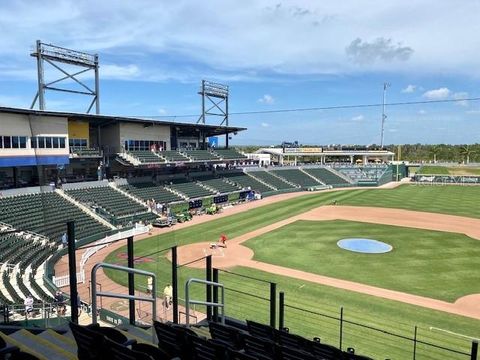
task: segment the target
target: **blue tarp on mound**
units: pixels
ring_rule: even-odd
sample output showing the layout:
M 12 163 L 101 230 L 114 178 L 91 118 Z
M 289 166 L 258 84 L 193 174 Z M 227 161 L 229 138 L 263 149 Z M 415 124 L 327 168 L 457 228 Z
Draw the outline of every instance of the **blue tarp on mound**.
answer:
M 376 254 L 389 252 L 394 248 L 390 245 L 377 240 L 361 238 L 349 238 L 347 239 L 338 240 L 337 244 L 340 248 L 354 252 Z

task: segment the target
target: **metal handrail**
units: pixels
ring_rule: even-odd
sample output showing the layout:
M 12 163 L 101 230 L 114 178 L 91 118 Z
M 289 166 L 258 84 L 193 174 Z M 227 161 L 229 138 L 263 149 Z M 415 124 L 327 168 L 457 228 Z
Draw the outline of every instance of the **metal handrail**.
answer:
M 221 323 L 225 325 L 225 296 L 224 285 L 220 283 L 205 280 L 201 279 L 191 278 L 186 282 L 185 289 L 185 296 L 186 318 L 186 325 L 189 326 L 190 322 L 190 304 L 204 305 L 208 306 L 219 307 L 221 308 Z M 221 288 L 221 303 L 203 301 L 199 300 L 190 300 L 189 287 L 191 283 L 199 283 L 212 286 Z
M 107 263 L 98 263 L 91 269 L 91 280 L 92 286 L 91 290 L 92 296 L 91 295 L 92 305 L 92 324 L 97 324 L 97 296 L 101 296 L 113 298 L 144 301 L 152 303 L 152 324 L 156 319 L 157 308 L 156 303 L 156 274 L 154 273 L 141 270 Z M 151 297 L 120 294 L 109 292 L 97 291 L 96 286 L 96 274 L 98 269 L 105 268 L 116 270 L 124 271 L 124 272 L 148 276 L 153 278 L 153 287 Z M 155 341 L 155 328 L 152 326 L 152 337 L 154 343 Z

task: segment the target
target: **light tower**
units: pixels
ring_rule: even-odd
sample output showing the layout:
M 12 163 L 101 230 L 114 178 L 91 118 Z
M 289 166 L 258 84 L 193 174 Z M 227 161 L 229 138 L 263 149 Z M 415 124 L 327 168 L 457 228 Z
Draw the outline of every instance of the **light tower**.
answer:
M 206 80 L 202 80 L 200 91 L 198 93 L 202 98 L 202 112 L 196 124 L 200 123 L 205 124 L 207 116 L 219 116 L 221 120 L 220 126 L 224 124 L 227 128 L 229 124 L 229 112 L 228 108 L 229 92 L 229 86 L 227 85 L 221 84 Z M 229 136 L 227 131 L 226 138 L 226 148 L 228 148 Z M 206 100 L 210 101 L 209 107 L 207 108 Z
M 30 108 L 33 109 L 38 99 L 39 110 L 45 110 L 45 90 L 50 90 L 92 96 L 93 98 L 86 112 L 89 113 L 95 103 L 95 107 L 96 115 L 100 113 L 99 67 L 98 54 L 90 54 L 53 45 L 43 43 L 37 39 L 35 51 L 30 55 L 37 58 L 37 69 L 38 89 Z M 44 76 L 44 66 L 46 62 L 62 74 L 60 78 L 46 83 Z M 94 72 L 94 89 L 92 89 L 79 79 L 78 76 L 91 70 Z M 80 90 L 58 87 L 56 84 L 66 80 L 70 80 L 80 86 Z M 61 67 L 62 64 L 82 68 L 72 73 Z
M 381 130 L 381 139 L 380 143 L 381 149 L 383 149 L 384 143 L 384 124 L 387 117 L 386 112 L 385 114 L 386 108 L 386 100 L 387 88 L 391 86 L 391 84 L 386 82 L 384 82 L 383 87 L 383 100 L 382 111 Z

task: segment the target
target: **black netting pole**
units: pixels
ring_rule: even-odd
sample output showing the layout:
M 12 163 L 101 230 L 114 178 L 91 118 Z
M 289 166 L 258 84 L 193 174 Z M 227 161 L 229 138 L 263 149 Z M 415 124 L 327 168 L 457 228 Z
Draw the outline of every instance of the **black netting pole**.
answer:
M 133 236 L 127 238 L 127 264 L 129 268 L 134 268 L 134 251 Z M 129 320 L 130 324 L 135 325 L 135 300 L 131 299 L 129 301 Z M 134 273 L 128 273 L 128 287 L 129 295 L 134 296 L 135 294 L 134 277 Z
M 71 321 L 74 323 L 78 323 L 78 301 L 77 278 L 76 266 L 75 239 L 75 226 L 74 221 L 69 221 L 67 224 L 68 254 L 69 266 L 70 298 L 71 314 Z
M 208 255 L 206 258 L 206 280 L 208 281 L 212 281 L 212 255 Z M 211 303 L 212 301 L 212 292 L 211 290 L 212 286 L 207 284 L 206 287 L 206 302 Z M 212 320 L 212 307 L 208 305 L 207 306 L 206 310 L 207 314 L 207 320 L 210 321 Z
M 219 281 L 219 270 L 215 268 L 213 268 L 213 282 L 218 283 Z M 218 287 L 216 286 L 214 287 L 213 288 L 213 301 L 214 303 L 218 303 Z M 213 320 L 214 322 L 218 322 L 218 307 L 214 307 L 213 310 Z
M 171 259 L 172 257 L 172 292 L 173 314 L 173 323 L 178 324 L 179 319 L 178 318 L 178 281 L 177 268 L 178 264 L 177 253 L 177 246 L 173 246 L 171 249 L 172 254 Z

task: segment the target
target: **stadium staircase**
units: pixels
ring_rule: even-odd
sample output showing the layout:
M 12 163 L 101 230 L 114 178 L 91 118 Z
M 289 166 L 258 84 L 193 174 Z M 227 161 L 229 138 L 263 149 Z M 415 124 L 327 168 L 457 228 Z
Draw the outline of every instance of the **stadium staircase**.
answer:
M 159 155 L 169 162 L 188 162 L 191 160 L 190 159 L 179 152 L 174 150 L 169 150 L 171 151 L 165 151 L 159 152 Z
M 80 202 L 78 201 L 74 198 L 70 196 L 61 189 L 56 189 L 55 192 L 70 202 L 74 205 L 79 208 L 90 216 L 94 218 L 101 223 L 106 226 L 113 230 L 113 229 L 117 228 L 111 224 L 102 217 L 98 215 L 88 207 L 84 205 Z
M 220 159 L 225 160 L 242 160 L 247 159 L 247 157 L 236 150 L 234 149 L 216 149 L 218 150 L 214 150 L 214 152 Z
M 339 177 L 344 179 L 346 181 L 351 184 L 355 184 L 355 180 L 350 177 L 347 175 L 336 169 L 332 167 L 329 167 L 328 170 L 329 170 L 333 173 Z
M 196 177 L 195 180 L 201 182 L 205 186 L 218 193 L 228 193 L 235 192 L 241 190 L 240 187 L 223 180 L 212 175 L 205 175 L 200 177 Z
M 120 187 L 116 185 L 117 184 L 111 182 L 110 184 L 109 182 L 109 186 L 114 189 L 114 190 L 119 192 L 126 197 L 136 202 L 142 206 L 145 206 L 145 201 L 143 201 L 135 196 L 124 190 Z
M 149 151 L 127 151 L 127 154 L 132 158 L 136 160 L 137 164 L 145 165 L 146 164 L 158 164 L 165 163 L 165 160 L 161 157 L 155 152 Z
M 217 161 L 221 159 L 217 156 L 217 155 L 206 150 L 184 150 L 183 153 L 193 161 Z

